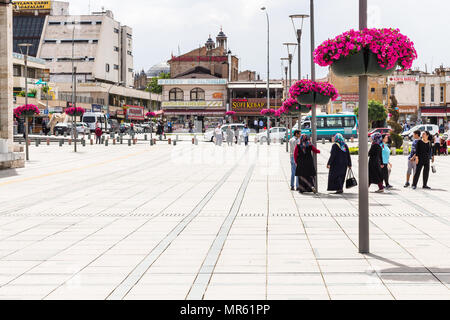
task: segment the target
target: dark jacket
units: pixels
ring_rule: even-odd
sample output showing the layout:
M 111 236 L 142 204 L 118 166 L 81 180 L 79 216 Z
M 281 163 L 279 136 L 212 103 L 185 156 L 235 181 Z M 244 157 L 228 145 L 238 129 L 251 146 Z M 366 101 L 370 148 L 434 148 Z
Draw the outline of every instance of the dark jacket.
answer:
M 382 150 L 381 146 L 377 144 L 373 144 L 369 152 L 369 184 L 377 184 L 382 183 L 383 179 L 381 164 L 382 166 Z
M 351 156 L 347 145 L 345 153 L 337 144 L 334 144 L 332 148 L 330 158 L 328 164 L 330 168 L 328 180 L 328 191 L 339 191 L 343 190 L 343 188 L 347 173 L 347 168 L 352 166 Z

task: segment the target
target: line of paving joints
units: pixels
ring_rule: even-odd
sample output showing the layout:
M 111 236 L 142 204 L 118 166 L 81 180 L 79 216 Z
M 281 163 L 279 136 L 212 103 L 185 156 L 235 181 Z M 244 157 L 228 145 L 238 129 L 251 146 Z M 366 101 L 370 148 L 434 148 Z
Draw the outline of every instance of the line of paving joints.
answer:
M 370 220 L 370 223 L 382 232 L 392 241 L 396 244 L 412 257 L 412 258 L 418 262 L 436 279 L 445 286 L 439 278 L 432 272 L 418 259 L 407 249 L 397 241 L 394 239 L 381 228 L 374 222 Z M 409 224 L 403 218 L 399 217 L 387 207 L 380 202 L 376 199 L 371 199 L 381 205 L 384 208 L 394 214 L 395 217 Z M 396 298 L 387 285 L 381 276 L 377 271 L 376 273 L 380 280 L 395 300 Z M 336 219 L 335 217 L 332 217 L 352 243 L 353 243 L 356 248 L 358 248 L 357 244 L 353 242 L 353 241 L 348 235 L 343 228 Z M 363 257 L 373 269 L 376 270 L 372 264 L 365 254 Z M 344 194 L 344 199 L 352 206 L 357 209 Z M 423 231 L 416 228 L 419 231 L 427 235 Z M 327 209 L 328 210 L 328 206 L 325 206 Z M 431 238 L 434 240 L 436 239 Z
M 301 216 L 300 209 L 298 206 L 297 202 L 294 195 L 294 192 L 291 192 L 291 196 L 293 200 L 297 210 L 299 219 L 305 233 L 305 234 L 313 255 L 314 255 L 316 263 L 320 273 L 323 283 L 324 286 L 326 290 L 328 298 L 331 300 L 331 295 L 329 291 L 329 289 L 325 280 L 322 269 L 318 261 L 318 258 L 316 254 L 315 250 L 312 245 L 307 229 Z M 284 180 L 289 188 L 289 183 L 284 166 L 282 166 L 283 170 L 282 171 L 285 178 Z M 279 158 L 284 159 L 284 156 Z
M 238 213 L 254 170 L 256 164 L 253 164 L 249 169 L 243 181 L 232 206 L 209 250 L 191 287 L 186 296 L 186 300 L 203 300 L 212 276 L 232 226 Z
M 153 220 L 159 216 L 163 211 L 169 207 L 179 199 L 177 198 L 160 211 L 157 215 L 153 216 L 148 219 L 134 230 L 118 241 L 112 245 L 112 246 L 105 250 L 94 259 L 77 272 L 70 277 L 57 287 L 54 289 L 43 298 L 44 299 L 73 278 L 78 274 L 84 270 L 101 257 L 120 243 L 125 240 L 140 229 Z M 160 194 L 163 194 L 173 188 L 179 184 L 178 181 L 168 188 L 162 191 L 150 199 L 149 201 L 156 199 Z M 181 196 L 191 190 L 188 188 Z M 125 218 L 126 217 L 121 217 L 116 220 Z M 136 195 L 130 196 L 132 197 Z M 147 191 L 142 191 L 145 192 Z
M 187 216 L 171 230 L 145 258 L 133 270 L 107 297 L 106 300 L 122 300 L 138 282 L 146 272 L 178 236 L 188 225 L 202 210 L 210 200 L 235 170 L 238 167 L 239 159 L 234 165 L 194 208 L 188 216 Z

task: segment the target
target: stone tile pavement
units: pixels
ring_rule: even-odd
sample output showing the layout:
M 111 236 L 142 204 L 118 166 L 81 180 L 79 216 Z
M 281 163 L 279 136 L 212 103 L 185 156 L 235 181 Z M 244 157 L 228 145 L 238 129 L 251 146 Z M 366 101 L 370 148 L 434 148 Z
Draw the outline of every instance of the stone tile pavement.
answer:
M 393 156 L 392 184 L 398 188 L 385 194 L 375 194 L 371 188 L 371 255 L 358 254 L 357 190 L 351 190 L 341 196 L 326 193 L 327 175 L 326 163 L 331 145 L 319 145 L 319 195 L 301 195 L 289 190 L 290 164 L 284 145 L 218 147 L 201 141 L 197 147 L 184 142 L 174 147 L 161 143 L 151 148 L 143 143 L 133 146 L 87 146 L 75 155 L 70 147 L 44 146 L 30 148 L 32 161 L 23 169 L 0 171 L 0 299 L 325 299 L 450 299 L 450 157 L 437 158 L 438 173 L 430 176 L 431 191 L 403 189 L 406 161 L 404 156 Z M 354 157 L 355 173 L 358 164 Z

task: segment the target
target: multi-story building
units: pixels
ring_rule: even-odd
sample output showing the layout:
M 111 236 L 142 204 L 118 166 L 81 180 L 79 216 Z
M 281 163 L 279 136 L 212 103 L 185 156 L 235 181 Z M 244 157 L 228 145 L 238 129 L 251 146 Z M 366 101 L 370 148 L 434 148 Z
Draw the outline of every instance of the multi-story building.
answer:
M 129 87 L 133 86 L 133 49 L 132 30 L 129 26 L 123 26 L 115 20 L 112 12 L 108 10 L 102 12 L 79 16 L 61 15 L 50 15 L 46 16 L 37 55 L 40 58 L 46 60 L 51 71 L 51 81 L 67 83 L 72 81 L 72 61 L 77 69 L 76 76 L 78 82 L 92 82 L 121 83 Z

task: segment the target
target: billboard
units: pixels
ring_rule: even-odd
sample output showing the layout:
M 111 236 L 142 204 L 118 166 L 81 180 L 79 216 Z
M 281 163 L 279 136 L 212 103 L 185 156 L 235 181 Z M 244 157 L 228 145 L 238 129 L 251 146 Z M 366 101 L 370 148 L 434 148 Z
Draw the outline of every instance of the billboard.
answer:
M 130 120 L 145 120 L 144 115 L 144 107 L 138 106 L 126 106 L 126 118 Z
M 51 10 L 51 1 L 13 1 L 13 5 L 15 9 L 16 10 L 20 11 L 31 10 Z
M 162 102 L 162 107 L 165 108 L 171 108 L 190 107 L 213 108 L 219 108 L 223 107 L 223 101 L 170 101 Z

